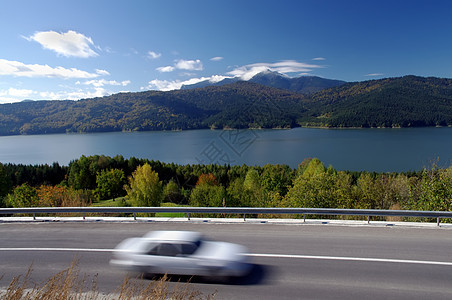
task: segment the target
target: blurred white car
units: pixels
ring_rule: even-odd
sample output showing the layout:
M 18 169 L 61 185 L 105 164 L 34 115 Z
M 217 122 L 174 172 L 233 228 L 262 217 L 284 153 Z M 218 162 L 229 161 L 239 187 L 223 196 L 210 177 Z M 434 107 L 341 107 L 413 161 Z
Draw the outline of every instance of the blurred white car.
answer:
M 248 256 L 244 255 L 248 250 L 244 247 L 233 243 L 214 241 L 204 239 L 200 233 L 188 231 L 156 231 L 148 233 L 140 238 L 133 238 L 127 239 L 120 243 L 115 249 L 113 257 L 110 261 L 111 265 L 123 269 L 142 273 L 161 274 L 193 275 L 206 276 L 237 277 L 246 275 L 251 269 Z

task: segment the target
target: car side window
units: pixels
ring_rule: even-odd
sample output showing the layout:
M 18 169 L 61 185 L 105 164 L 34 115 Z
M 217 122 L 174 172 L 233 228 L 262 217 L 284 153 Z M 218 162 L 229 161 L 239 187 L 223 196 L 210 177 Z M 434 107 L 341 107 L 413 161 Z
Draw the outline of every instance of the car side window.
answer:
M 181 253 L 180 249 L 180 245 L 173 244 L 167 243 L 161 243 L 158 251 L 158 255 L 167 256 L 176 256 Z

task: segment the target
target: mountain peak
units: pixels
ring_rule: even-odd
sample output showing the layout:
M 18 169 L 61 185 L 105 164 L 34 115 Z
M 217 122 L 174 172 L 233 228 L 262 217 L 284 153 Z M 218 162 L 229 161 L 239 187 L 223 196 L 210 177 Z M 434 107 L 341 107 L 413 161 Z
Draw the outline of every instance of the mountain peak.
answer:
M 290 78 L 290 77 L 284 74 L 280 73 L 276 71 L 272 71 L 269 69 L 266 70 L 261 72 L 260 72 L 253 76 L 250 80 L 254 79 L 252 78 L 267 77 L 275 77 Z
M 208 80 L 191 85 L 185 85 L 180 88 L 183 90 L 213 86 L 220 86 L 240 81 L 246 81 L 263 85 L 269 87 L 288 90 L 294 92 L 304 94 L 311 94 L 327 88 L 335 87 L 346 83 L 343 81 L 327 79 L 315 76 L 304 76 L 292 78 L 284 74 L 268 69 L 256 74 L 248 80 L 244 80 L 238 77 L 231 78 L 227 78 L 221 81 L 213 83 Z

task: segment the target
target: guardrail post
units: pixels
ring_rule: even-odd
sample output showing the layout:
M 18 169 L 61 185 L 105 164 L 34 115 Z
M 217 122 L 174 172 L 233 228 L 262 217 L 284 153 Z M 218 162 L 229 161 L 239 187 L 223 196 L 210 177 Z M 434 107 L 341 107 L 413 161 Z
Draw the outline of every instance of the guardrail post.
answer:
M 437 225 L 439 228 L 440 224 L 440 219 L 441 218 L 437 217 Z
M 190 213 L 188 213 L 187 216 L 188 216 L 188 220 L 190 220 Z
M 244 214 L 243 217 L 244 221 L 246 221 L 246 214 Z
M 33 215 L 33 220 L 36 220 L 36 217 L 34 212 Z
M 83 220 L 85 220 L 85 213 L 83 213 Z
M 134 220 L 136 221 L 136 213 L 133 213 Z
M 367 223 L 370 224 L 370 216 L 368 214 L 367 219 Z
M 303 214 L 303 220 L 304 218 L 303 222 L 306 223 L 306 214 Z

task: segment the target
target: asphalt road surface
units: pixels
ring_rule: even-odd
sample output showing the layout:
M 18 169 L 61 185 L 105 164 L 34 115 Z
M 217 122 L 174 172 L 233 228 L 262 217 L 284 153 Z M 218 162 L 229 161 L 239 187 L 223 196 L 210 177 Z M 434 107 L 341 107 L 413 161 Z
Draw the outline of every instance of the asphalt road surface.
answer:
M 190 284 L 191 288 L 200 291 L 205 295 L 216 293 L 216 299 L 452 299 L 452 229 L 358 226 L 247 224 L 174 223 L 170 222 L 128 223 L 77 222 L 69 223 L 0 223 L 0 279 L 0 289 L 8 286 L 13 277 L 25 274 L 31 265 L 33 270 L 31 276 L 32 282 L 39 283 L 46 282 L 48 278 L 69 266 L 76 257 L 81 274 L 87 275 L 88 281 L 97 276 L 98 289 L 103 292 L 114 292 L 122 283 L 127 273 L 109 267 L 110 252 L 119 242 L 128 237 L 140 236 L 151 230 L 192 230 L 201 232 L 213 239 L 238 243 L 248 247 L 254 264 L 252 272 L 246 277 L 231 281 L 207 278 L 193 278 Z M 188 278 L 176 277 L 170 285 L 175 285 Z M 144 282 L 150 279 L 137 279 Z

